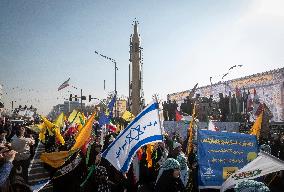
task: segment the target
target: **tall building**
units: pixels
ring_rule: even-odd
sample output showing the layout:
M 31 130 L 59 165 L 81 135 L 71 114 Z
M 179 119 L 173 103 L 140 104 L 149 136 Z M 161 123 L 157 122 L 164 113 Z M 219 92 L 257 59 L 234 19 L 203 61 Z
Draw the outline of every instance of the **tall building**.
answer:
M 144 101 L 143 96 L 144 98 L 142 85 L 143 81 L 142 74 L 143 73 L 142 69 L 143 65 L 142 60 L 142 49 L 144 49 L 140 47 L 140 36 L 138 33 L 138 22 L 134 20 L 134 31 L 132 35 L 130 37 L 130 57 L 129 61 L 131 62 L 129 65 L 129 106 L 132 113 L 136 116 L 142 109 L 144 105 Z

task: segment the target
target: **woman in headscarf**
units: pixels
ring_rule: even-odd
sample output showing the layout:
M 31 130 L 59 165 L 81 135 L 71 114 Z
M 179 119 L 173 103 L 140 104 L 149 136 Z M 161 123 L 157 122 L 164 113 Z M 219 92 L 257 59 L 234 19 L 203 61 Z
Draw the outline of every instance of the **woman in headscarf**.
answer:
M 155 192 L 180 192 L 184 191 L 185 188 L 180 178 L 180 165 L 178 161 L 172 158 L 168 158 L 163 164 L 159 171 L 159 175 L 158 175 L 156 184 L 155 188 Z
M 189 174 L 188 176 L 189 169 L 187 165 L 187 159 L 184 154 L 185 153 L 181 153 L 177 156 L 177 160 L 180 164 L 180 176 L 181 180 L 185 187 L 187 186 L 187 181 L 188 183 Z
M 94 181 L 95 179 L 95 191 L 98 192 L 111 192 L 111 189 L 108 178 L 108 174 L 106 168 L 102 166 L 98 166 L 95 170 L 94 177 L 95 175 Z

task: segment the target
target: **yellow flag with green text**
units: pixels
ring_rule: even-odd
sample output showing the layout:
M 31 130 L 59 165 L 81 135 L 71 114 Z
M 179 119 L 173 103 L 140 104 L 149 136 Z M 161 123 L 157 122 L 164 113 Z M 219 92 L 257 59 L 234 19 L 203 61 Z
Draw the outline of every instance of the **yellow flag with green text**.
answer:
M 64 113 L 62 112 L 56 119 L 54 123 L 55 125 L 61 129 L 62 129 L 62 128 L 64 125 Z
M 46 118 L 42 116 L 40 117 L 43 119 L 44 123 L 47 128 L 47 131 L 48 129 L 50 135 L 54 135 L 54 132 L 56 137 L 60 142 L 63 146 L 65 143 L 64 139 L 61 134 L 60 132 L 60 128 L 51 122 Z

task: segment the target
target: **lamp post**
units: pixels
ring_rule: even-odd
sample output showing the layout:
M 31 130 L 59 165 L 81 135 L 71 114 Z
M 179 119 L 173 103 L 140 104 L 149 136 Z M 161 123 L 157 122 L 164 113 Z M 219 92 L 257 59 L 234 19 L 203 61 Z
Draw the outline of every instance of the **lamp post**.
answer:
M 95 54 L 97 54 L 102 57 L 109 60 L 113 63 L 114 63 L 115 78 L 115 87 L 114 92 L 115 90 L 115 95 L 117 95 L 117 83 L 116 85 L 117 81 L 116 79 L 117 77 L 116 71 L 118 70 L 117 65 L 117 64 L 116 60 L 115 60 L 111 58 L 101 54 L 96 51 L 95 50 Z M 117 105 L 115 101 L 115 118 L 117 115 Z
M 93 98 L 90 94 L 89 96 L 89 102 L 91 102 L 93 100 L 97 100 L 101 103 L 106 107 L 107 107 L 107 104 L 105 102 L 98 98 L 94 97 Z M 95 106 L 97 106 L 96 104 Z

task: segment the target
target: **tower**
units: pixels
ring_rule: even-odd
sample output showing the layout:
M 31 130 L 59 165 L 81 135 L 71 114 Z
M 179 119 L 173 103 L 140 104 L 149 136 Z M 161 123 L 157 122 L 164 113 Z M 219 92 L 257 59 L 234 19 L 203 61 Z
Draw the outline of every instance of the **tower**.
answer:
M 136 116 L 142 109 L 144 107 L 143 90 L 142 86 L 143 82 L 142 74 L 143 74 L 142 70 L 143 66 L 142 52 L 143 48 L 141 47 L 140 46 L 140 36 L 138 33 L 138 22 L 134 20 L 134 29 L 133 33 L 130 37 L 130 57 L 129 62 L 130 60 L 129 69 L 129 106 L 132 113 L 132 114 Z

